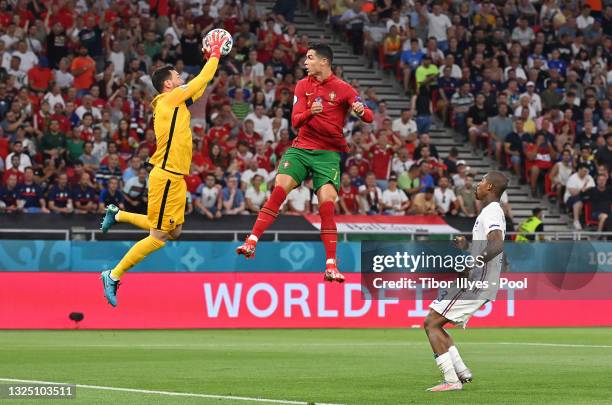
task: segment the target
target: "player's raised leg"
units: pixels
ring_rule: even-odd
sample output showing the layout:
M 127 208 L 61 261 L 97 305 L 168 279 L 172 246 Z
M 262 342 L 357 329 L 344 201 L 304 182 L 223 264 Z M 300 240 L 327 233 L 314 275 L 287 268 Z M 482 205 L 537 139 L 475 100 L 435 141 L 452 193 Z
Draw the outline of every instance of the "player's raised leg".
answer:
M 236 249 L 237 254 L 245 256 L 246 259 L 254 257 L 257 242 L 266 229 L 273 223 L 278 215 L 281 206 L 285 200 L 288 193 L 297 185 L 295 181 L 291 176 L 284 174 L 277 174 L 275 181 L 275 185 L 269 198 L 261 209 L 254 225 L 251 233 L 243 244 Z
M 149 178 L 148 209 L 147 220 L 150 225 L 150 235 L 133 245 L 117 265 L 111 270 L 103 271 L 102 276 L 105 297 L 112 306 L 117 306 L 117 289 L 119 285 L 119 281 L 127 271 L 137 264 L 150 254 L 163 247 L 168 239 L 176 239 L 180 234 L 184 220 L 186 185 L 183 176 L 173 174 L 156 167 L 151 172 Z
M 141 229 L 149 231 L 151 227 L 147 216 L 142 214 L 138 214 L 120 210 L 117 206 L 111 204 L 106 209 L 105 215 L 101 224 L 101 229 L 103 233 L 107 233 L 110 228 L 116 223 L 120 222 L 125 223 L 129 223 Z
M 440 384 L 430 388 L 428 390 L 433 392 L 459 390 L 462 390 L 462 384 L 455 370 L 452 357 L 449 348 L 454 345 L 448 334 L 444 331 L 443 326 L 450 321 L 435 310 L 431 308 L 424 322 L 424 327 L 429 341 L 432 348 L 437 365 L 444 377 L 444 381 Z M 451 301 L 437 301 L 442 305 L 452 305 Z
M 254 225 L 251 233 L 243 244 L 236 249 L 237 254 L 250 258 L 254 257 L 256 245 L 259 239 L 264 232 L 275 220 L 278 215 L 281 206 L 285 200 L 289 192 L 298 185 L 302 183 L 308 174 L 308 170 L 305 164 L 303 156 L 304 152 L 294 148 L 289 148 L 282 157 L 278 165 L 278 173 L 275 179 L 275 185 L 269 198 L 261 209 Z

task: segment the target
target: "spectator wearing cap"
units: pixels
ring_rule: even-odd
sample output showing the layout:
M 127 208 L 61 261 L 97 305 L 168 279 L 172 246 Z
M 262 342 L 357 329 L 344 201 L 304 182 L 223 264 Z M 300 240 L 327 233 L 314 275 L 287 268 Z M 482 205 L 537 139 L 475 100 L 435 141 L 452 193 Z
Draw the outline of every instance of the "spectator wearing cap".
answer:
M 57 184 L 51 187 L 47 195 L 47 199 L 49 210 L 53 213 L 62 213 L 67 214 L 72 213 L 74 208 L 73 205 L 72 196 L 68 186 L 68 177 L 66 173 L 61 173 L 57 179 Z
M 542 112 L 542 105 L 540 97 L 535 91 L 535 84 L 532 80 L 526 83 L 526 92 L 521 95 L 521 98 L 525 96 L 529 96 L 529 103 L 530 107 L 534 110 L 535 114 L 538 115 Z
M 395 173 L 391 173 L 388 182 L 388 187 L 382 194 L 382 205 L 384 214 L 397 216 L 401 215 L 405 215 L 410 205 L 409 199 L 403 191 L 399 189 L 397 184 L 398 178 Z
M 415 215 L 439 215 L 436 207 L 436 203 L 434 199 L 434 187 L 426 187 L 423 191 L 415 195 L 412 201 L 411 208 L 409 209 L 409 213 Z
M 450 179 L 452 180 L 452 184 L 457 188 L 465 186 L 466 179 L 470 168 L 466 164 L 466 160 L 458 160 L 456 164 L 456 172 L 450 175 Z
M 583 207 L 583 194 L 589 189 L 595 186 L 594 180 L 588 171 L 588 167 L 583 164 L 579 164 L 577 168 L 577 172 L 570 176 L 566 184 L 566 188 L 564 196 L 564 202 L 567 209 L 573 213 L 574 220 L 573 225 L 576 230 L 581 230 L 580 217 Z

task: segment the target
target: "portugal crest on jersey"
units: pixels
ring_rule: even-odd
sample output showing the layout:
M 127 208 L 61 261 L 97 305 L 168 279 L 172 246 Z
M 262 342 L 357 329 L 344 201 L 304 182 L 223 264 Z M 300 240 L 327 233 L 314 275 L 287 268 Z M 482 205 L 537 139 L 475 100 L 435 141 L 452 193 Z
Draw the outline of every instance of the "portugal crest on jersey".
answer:
M 332 103 L 335 99 L 336 95 L 336 93 L 332 91 L 332 92 L 329 93 L 329 98 Z

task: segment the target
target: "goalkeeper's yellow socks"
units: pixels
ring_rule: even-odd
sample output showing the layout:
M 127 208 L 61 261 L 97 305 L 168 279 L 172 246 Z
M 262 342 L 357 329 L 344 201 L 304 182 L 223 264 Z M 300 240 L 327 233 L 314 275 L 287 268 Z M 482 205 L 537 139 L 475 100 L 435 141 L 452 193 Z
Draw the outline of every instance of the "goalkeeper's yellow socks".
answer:
M 164 241 L 155 238 L 151 236 L 148 236 L 135 244 L 126 254 L 118 264 L 111 272 L 110 277 L 116 281 L 122 277 L 124 273 L 137 264 L 150 254 L 161 248 L 165 245 Z
M 137 214 L 125 211 L 119 211 L 115 216 L 115 220 L 118 222 L 128 223 L 132 224 L 137 227 L 147 231 L 151 229 L 151 227 L 147 216 L 142 214 Z

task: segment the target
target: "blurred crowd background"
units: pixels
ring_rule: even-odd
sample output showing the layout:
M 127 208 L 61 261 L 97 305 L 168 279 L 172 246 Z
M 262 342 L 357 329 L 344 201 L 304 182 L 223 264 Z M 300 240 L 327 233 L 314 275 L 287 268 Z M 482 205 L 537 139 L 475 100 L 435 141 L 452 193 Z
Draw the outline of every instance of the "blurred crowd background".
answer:
M 187 212 L 212 218 L 258 212 L 273 185 L 276 163 L 297 134 L 291 125 L 294 86 L 305 74 L 302 61 L 310 43 L 319 39 L 300 34 L 292 22 L 298 1 L 278 0 L 270 11 L 256 1 L 200 0 L 174 1 L 0 0 L 0 210 L 4 212 L 101 213 L 110 202 L 133 212 L 146 212 L 148 163 L 156 147 L 150 102 L 156 94 L 149 77 L 158 68 L 171 63 L 187 81 L 202 68 L 201 38 L 212 28 L 223 28 L 232 33 L 235 45 L 201 99 L 191 106 L 194 155 L 188 183 Z M 352 151 L 342 156 L 342 178 L 337 213 L 405 215 L 420 214 L 474 216 L 481 210 L 473 194 L 474 175 L 456 149 L 441 157 L 429 134 L 435 123 L 452 127 L 472 146 L 472 154 L 494 158 L 502 170 L 511 170 L 529 185 L 533 196 L 552 199 L 573 216 L 578 230 L 582 219 L 604 229 L 610 209 L 612 154 L 611 120 L 612 70 L 610 65 L 612 5 L 604 1 L 513 1 L 312 0 L 306 5 L 333 27 L 357 55 L 365 54 L 371 65 L 396 77 L 407 103 L 400 116 L 390 116 L 375 89 L 350 81 L 376 116 L 369 126 L 350 116 L 344 130 Z M 291 192 L 283 210 L 291 214 L 317 213 L 317 203 L 310 180 Z M 343 78 L 342 65 L 335 65 L 334 73 Z

